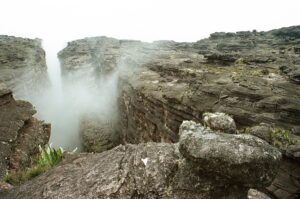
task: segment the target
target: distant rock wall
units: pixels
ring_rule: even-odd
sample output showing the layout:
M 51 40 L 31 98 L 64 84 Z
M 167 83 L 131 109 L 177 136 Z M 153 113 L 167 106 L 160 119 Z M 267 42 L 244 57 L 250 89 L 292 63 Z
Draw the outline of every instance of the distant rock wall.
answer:
M 39 93 L 49 85 L 48 75 L 47 74 L 47 68 L 45 58 L 45 53 L 41 45 L 41 40 L 37 39 L 29 39 L 17 37 L 10 36 L 0 35 L 0 83 L 4 84 L 10 89 L 14 92 L 14 96 L 18 99 L 32 99 L 34 95 L 39 95 Z
M 254 125 L 261 122 L 270 123 L 289 129 L 294 133 L 300 135 L 300 99 L 299 84 L 297 84 L 297 73 L 300 61 L 298 55 L 292 50 L 300 42 L 300 38 L 281 35 L 280 37 L 272 31 L 265 32 L 213 33 L 210 38 L 193 43 L 178 43 L 170 41 L 163 41 L 151 43 L 146 43 L 135 41 L 126 41 L 103 37 L 89 38 L 70 42 L 66 48 L 59 53 L 63 71 L 66 76 L 75 72 L 91 79 L 96 79 L 103 74 L 116 70 L 120 70 L 120 98 L 119 102 L 121 117 L 121 127 L 125 142 L 138 143 L 142 141 L 174 141 L 178 140 L 177 134 L 180 123 L 185 119 L 192 119 L 199 122 L 202 114 L 208 111 L 218 111 L 227 113 L 233 116 L 239 128 Z M 290 27 L 290 31 L 296 31 L 298 27 Z M 80 75 L 71 77 L 80 79 Z
M 12 170 L 16 170 L 25 168 L 31 165 L 33 161 L 34 156 L 39 153 L 39 145 L 43 146 L 48 143 L 50 135 L 50 125 L 36 119 L 33 116 L 36 112 L 33 107 L 29 102 L 23 101 L 19 101 L 14 99 L 10 90 L 6 89 L 0 89 L 0 180 L 5 174 L 7 169 Z

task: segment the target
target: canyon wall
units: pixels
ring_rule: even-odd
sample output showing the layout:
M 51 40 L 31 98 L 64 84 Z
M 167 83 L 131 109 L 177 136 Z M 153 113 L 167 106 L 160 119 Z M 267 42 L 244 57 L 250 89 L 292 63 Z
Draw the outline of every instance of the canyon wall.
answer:
M 248 31 L 233 33 L 214 33 L 208 38 L 192 43 L 180 43 L 172 41 L 161 41 L 150 43 L 136 41 L 120 40 L 104 37 L 87 38 L 70 42 L 59 54 L 63 72 L 66 77 L 70 74 L 81 74 L 93 83 L 101 76 L 106 76 L 114 72 L 118 72 L 118 100 L 117 104 L 119 116 L 116 123 L 109 126 L 109 131 L 94 124 L 92 135 L 88 140 L 104 139 L 104 145 L 108 142 L 110 147 L 123 143 L 138 143 L 151 141 L 158 142 L 177 142 L 179 138 L 178 129 L 183 120 L 202 121 L 202 114 L 206 112 L 223 112 L 232 115 L 240 132 L 247 128 L 263 122 L 278 128 L 286 129 L 291 132 L 290 136 L 294 139 L 299 140 L 300 130 L 300 91 L 299 87 L 300 59 L 298 48 L 300 41 L 299 26 L 295 26 L 266 32 Z M 285 160 L 282 164 L 282 171 L 270 189 L 272 194 L 279 198 L 297 197 L 299 193 L 299 177 L 295 168 L 299 163 L 299 141 L 293 150 L 294 155 L 290 156 L 283 150 Z M 118 141 L 114 143 L 109 135 L 118 135 Z M 72 75 L 73 80 L 80 80 L 80 75 L 76 76 Z M 82 133 L 84 138 L 86 128 L 82 124 Z M 117 133 L 112 134 L 104 133 L 112 130 Z M 89 145 L 98 145 L 89 141 Z M 94 101 L 101 106 L 101 101 Z M 102 119 L 96 123 L 102 123 Z

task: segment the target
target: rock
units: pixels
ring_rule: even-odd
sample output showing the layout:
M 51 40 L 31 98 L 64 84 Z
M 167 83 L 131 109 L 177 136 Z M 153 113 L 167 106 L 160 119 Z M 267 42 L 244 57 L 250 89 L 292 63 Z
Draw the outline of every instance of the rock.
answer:
M 300 162 L 299 160 L 291 159 L 284 155 L 282 161 L 281 161 L 279 170 L 277 175 L 271 185 L 264 189 L 265 193 L 270 193 L 277 198 L 283 198 L 283 199 L 287 198 L 296 199 L 300 197 L 300 175 L 299 177 L 300 171 Z
M 257 126 L 252 127 L 246 130 L 246 133 L 248 133 L 252 135 L 256 136 L 268 142 L 269 143 L 273 142 L 272 141 L 272 139 L 271 135 L 273 130 L 274 130 L 271 125 L 263 123 L 262 123 Z
M 116 124 L 114 120 L 110 120 L 102 118 L 94 114 L 90 114 L 92 115 L 86 115 L 82 120 L 80 128 L 81 136 L 82 138 L 83 150 L 87 152 L 97 152 L 99 153 L 113 148 L 121 144 L 121 141 L 119 132 L 115 127 Z
M 13 186 L 9 184 L 4 182 L 0 182 L 0 194 L 3 193 L 7 192 L 13 188 Z
M 298 45 L 294 47 L 294 51 L 296 54 L 300 54 L 300 45 Z
M 214 130 L 219 130 L 226 133 L 235 133 L 236 131 L 236 125 L 234 120 L 228 115 L 224 113 L 218 113 L 220 112 L 212 113 L 208 113 L 208 112 L 203 114 L 203 119 L 204 125 L 205 125 Z
M 281 157 L 281 153 L 275 148 L 271 146 L 266 142 L 254 136 L 245 134 L 233 135 L 221 133 L 217 134 L 210 130 L 202 126 L 194 124 L 196 122 L 184 121 L 180 129 L 180 134 L 179 149 L 185 158 L 199 164 L 199 169 L 206 172 L 207 175 L 229 177 L 230 179 L 230 183 L 234 182 L 236 184 L 242 184 L 247 187 L 264 187 L 270 184 L 277 173 L 277 171 Z M 248 171 L 256 171 L 255 173 Z
M 278 165 L 280 157 L 280 152 L 263 141 L 252 136 L 248 136 L 249 139 L 240 139 L 235 135 L 216 133 L 193 122 L 184 122 L 181 128 L 181 140 L 179 144 L 157 143 L 150 142 L 137 145 L 131 145 L 119 146 L 111 150 L 96 154 L 80 154 L 76 157 L 68 158 L 60 165 L 35 178 L 27 183 L 15 188 L 8 193 L 2 195 L 2 198 L 20 198 L 24 199 L 35 198 L 142 198 L 228 198 L 246 198 L 249 187 L 260 187 L 270 183 Z M 210 173 L 212 169 L 207 166 L 201 164 L 198 159 L 191 159 L 181 147 L 193 148 L 200 155 L 211 154 L 207 152 L 209 151 L 213 154 L 214 145 L 202 145 L 196 141 L 202 141 L 197 139 L 189 143 L 184 141 L 190 136 L 199 137 L 208 135 L 210 133 L 210 140 L 219 146 L 223 146 L 224 142 L 219 137 L 236 137 L 235 142 L 228 148 L 237 149 L 242 145 L 245 150 L 240 150 L 238 154 L 232 155 L 241 157 L 240 161 L 227 159 L 231 155 L 218 156 L 223 160 L 227 158 L 226 162 L 235 161 L 235 168 L 229 173 L 229 168 L 225 171 L 226 175 L 221 172 L 216 172 Z M 258 159 L 247 150 L 251 150 L 265 152 L 265 154 L 260 154 Z M 215 168 L 219 171 L 229 165 L 222 164 Z M 211 159 L 207 158 L 207 163 L 215 165 L 215 159 Z M 240 179 L 235 179 L 238 172 L 240 175 Z M 249 163 L 244 162 L 248 157 Z M 273 169 L 266 170 L 267 166 Z M 236 168 L 242 168 L 243 172 Z M 249 182 L 246 178 L 250 176 Z M 205 131 L 209 131 L 207 135 Z
M 4 35 L 0 35 L 0 83 L 6 84 L 7 88 L 12 90 L 14 94 L 17 99 L 22 99 L 31 100 L 38 95 L 42 93 L 45 88 L 49 86 L 49 81 L 47 73 L 47 68 L 45 58 L 45 53 L 42 47 L 40 39 L 29 39 Z
M 12 169 L 17 170 L 22 169 L 32 164 L 32 158 L 39 152 L 38 145 L 43 146 L 48 143 L 50 134 L 50 124 L 46 124 L 32 117 L 36 112 L 33 107 L 29 102 L 21 101 L 17 101 L 13 98 L 11 90 L 0 90 L 0 179 L 5 174 L 7 169 Z
M 254 189 L 250 189 L 248 193 L 248 199 L 271 199 L 270 197 L 263 193 L 259 191 Z

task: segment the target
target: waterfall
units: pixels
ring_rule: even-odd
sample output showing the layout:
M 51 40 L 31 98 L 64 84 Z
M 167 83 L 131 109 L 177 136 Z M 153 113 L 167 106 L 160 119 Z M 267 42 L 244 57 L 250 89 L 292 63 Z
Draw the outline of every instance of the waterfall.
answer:
M 36 107 L 37 111 L 37 117 L 47 122 L 51 123 L 51 132 L 50 143 L 52 143 L 54 147 L 61 147 L 67 150 L 72 150 L 76 148 L 80 150 L 81 146 L 79 135 L 79 116 L 74 107 L 70 104 L 65 95 L 63 91 L 62 80 L 60 70 L 60 64 L 58 59 L 57 54 L 59 50 L 63 49 L 63 42 L 54 42 L 50 40 L 45 40 L 43 43 L 43 47 L 46 53 L 46 60 L 48 71 L 48 75 L 50 80 L 50 84 L 49 88 L 45 88 L 43 96 L 37 97 L 34 103 Z

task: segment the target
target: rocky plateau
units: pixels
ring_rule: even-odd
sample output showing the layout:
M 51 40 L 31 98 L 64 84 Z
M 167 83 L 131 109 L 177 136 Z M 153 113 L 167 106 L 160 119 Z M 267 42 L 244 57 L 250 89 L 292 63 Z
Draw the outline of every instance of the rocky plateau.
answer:
M 93 153 L 66 154 L 64 161 L 58 166 L 1 196 L 5 198 L 173 198 L 248 198 L 256 198 L 295 199 L 300 197 L 300 35 L 300 26 L 293 26 L 264 32 L 246 31 L 231 33 L 220 32 L 211 34 L 209 38 L 193 42 L 158 41 L 150 43 L 132 40 L 122 40 L 106 37 L 93 37 L 72 41 L 57 54 L 60 61 L 63 80 L 77 82 L 83 79 L 85 84 L 97 91 L 101 87 L 100 83 L 114 77 L 117 93 L 111 100 L 112 113 L 93 112 L 83 114 L 81 118 L 80 131 L 84 151 Z M 27 162 L 36 147 L 47 142 L 51 127 L 33 118 L 34 111 L 28 102 L 14 100 L 10 89 L 21 98 L 39 82 L 47 84 L 45 56 L 39 41 L 5 36 L 0 36 L 0 82 L 3 86 L 0 98 L 0 127 L 1 165 L 2 173 L 8 168 L 13 170 L 14 165 L 23 165 L 20 160 Z M 278 142 L 278 133 L 283 136 L 287 143 Z M 31 145 L 18 146 L 27 139 Z M 29 150 L 24 158 L 19 154 L 25 150 Z M 107 92 L 114 92 L 110 87 Z

